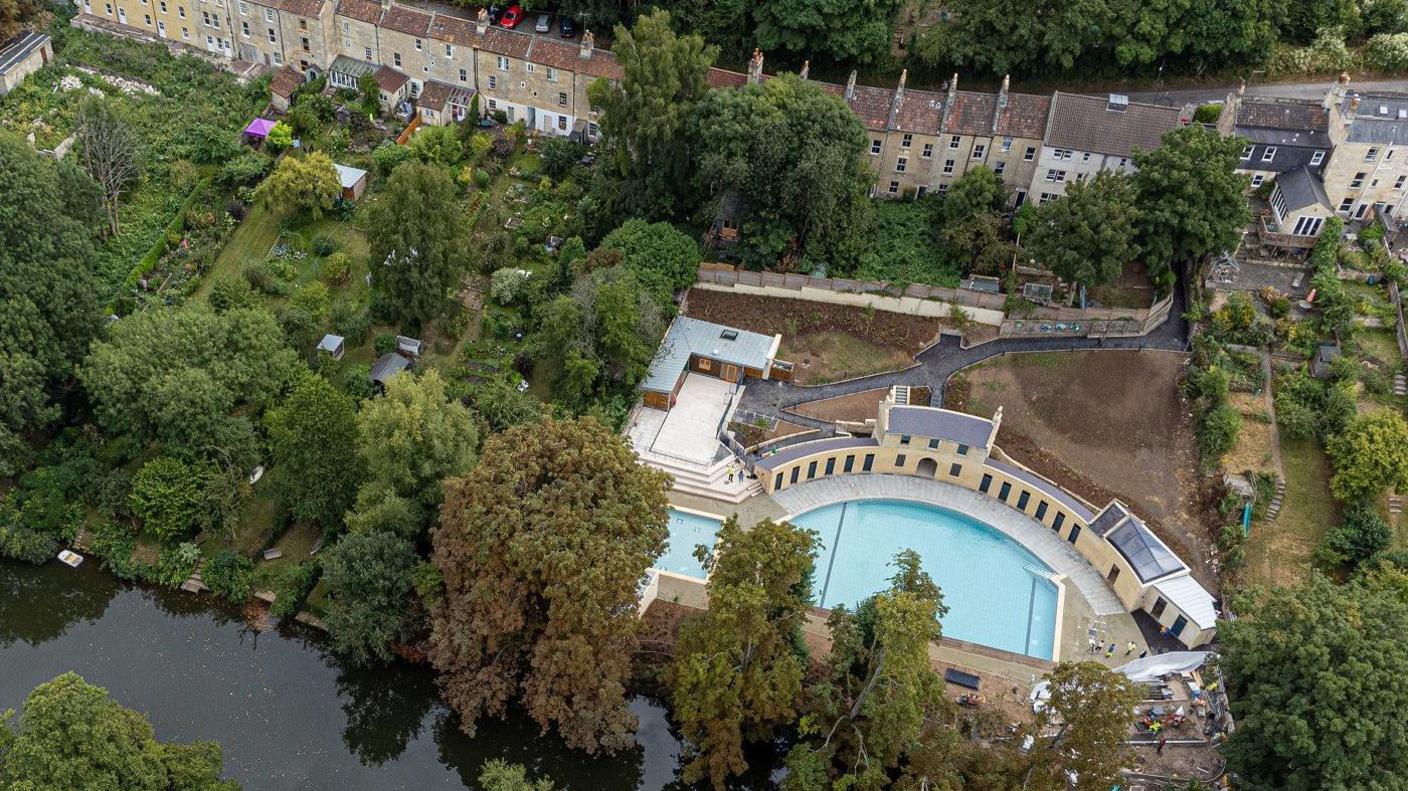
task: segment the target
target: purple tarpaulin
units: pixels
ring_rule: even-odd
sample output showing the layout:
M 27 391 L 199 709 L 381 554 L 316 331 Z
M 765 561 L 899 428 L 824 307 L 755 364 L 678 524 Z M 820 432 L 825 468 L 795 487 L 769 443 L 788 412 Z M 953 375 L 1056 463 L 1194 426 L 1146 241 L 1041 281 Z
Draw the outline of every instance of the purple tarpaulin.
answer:
M 244 130 L 244 134 L 256 137 L 266 137 L 276 122 L 265 118 L 255 118 Z

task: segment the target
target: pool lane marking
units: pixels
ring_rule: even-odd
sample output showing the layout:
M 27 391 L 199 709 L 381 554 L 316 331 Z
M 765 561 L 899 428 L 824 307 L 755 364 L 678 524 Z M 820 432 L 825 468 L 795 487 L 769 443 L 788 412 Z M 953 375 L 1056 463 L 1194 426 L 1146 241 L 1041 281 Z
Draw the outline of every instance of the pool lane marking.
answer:
M 1026 649 L 1023 653 L 1031 656 L 1032 623 L 1034 610 L 1035 594 L 1037 587 L 1036 577 L 1033 574 L 1030 578 L 1031 583 L 1029 591 L 1029 604 L 1025 644 Z
M 835 534 L 820 599 L 820 604 L 825 608 L 826 596 L 829 589 L 829 583 L 834 565 L 839 544 L 839 539 L 844 521 L 849 502 L 843 502 L 841 512 L 837 522 Z

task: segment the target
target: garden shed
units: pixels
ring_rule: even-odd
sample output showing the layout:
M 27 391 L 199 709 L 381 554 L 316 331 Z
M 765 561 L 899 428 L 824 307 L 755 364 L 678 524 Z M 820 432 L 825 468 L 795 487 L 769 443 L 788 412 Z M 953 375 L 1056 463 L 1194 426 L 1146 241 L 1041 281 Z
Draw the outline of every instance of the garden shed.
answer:
M 405 357 L 395 352 L 388 352 L 377 359 L 371 368 L 369 378 L 376 392 L 384 392 L 387 384 L 396 376 L 406 371 L 411 365 L 411 361 Z
M 345 200 L 359 200 L 366 188 L 368 175 L 367 171 L 338 164 L 333 165 L 339 177 L 341 189 L 341 197 Z
M 293 94 L 305 81 L 303 75 L 289 65 L 283 65 L 274 75 L 270 83 L 270 104 L 273 109 L 279 112 L 287 112 L 290 108 Z
M 333 334 L 326 334 L 322 339 L 318 345 L 317 350 L 330 356 L 335 360 L 341 360 L 345 352 L 345 339 L 341 336 Z

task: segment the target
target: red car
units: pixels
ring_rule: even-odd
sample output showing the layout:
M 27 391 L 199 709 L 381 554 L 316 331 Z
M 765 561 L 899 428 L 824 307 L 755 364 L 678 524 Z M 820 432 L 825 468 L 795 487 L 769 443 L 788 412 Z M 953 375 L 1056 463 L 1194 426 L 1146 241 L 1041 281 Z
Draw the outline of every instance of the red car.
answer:
M 499 22 L 504 28 L 515 28 L 522 20 L 524 16 L 521 6 L 517 5 L 511 5 Z

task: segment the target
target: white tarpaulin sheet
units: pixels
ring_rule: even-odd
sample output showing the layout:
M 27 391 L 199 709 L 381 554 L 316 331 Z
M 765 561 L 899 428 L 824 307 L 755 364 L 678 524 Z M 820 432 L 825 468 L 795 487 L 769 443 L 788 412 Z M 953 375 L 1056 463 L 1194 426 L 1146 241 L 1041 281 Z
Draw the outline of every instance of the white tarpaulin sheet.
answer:
M 1132 661 L 1115 669 L 1137 683 L 1155 681 L 1166 675 L 1191 671 L 1203 666 L 1209 653 L 1205 651 L 1178 651 L 1154 655 Z

